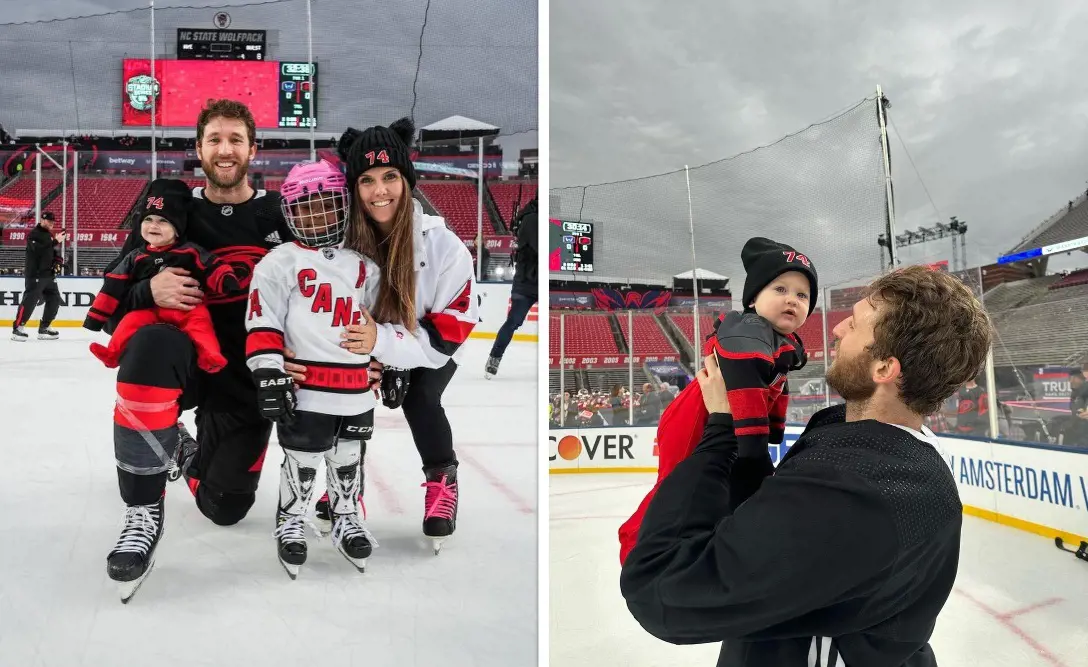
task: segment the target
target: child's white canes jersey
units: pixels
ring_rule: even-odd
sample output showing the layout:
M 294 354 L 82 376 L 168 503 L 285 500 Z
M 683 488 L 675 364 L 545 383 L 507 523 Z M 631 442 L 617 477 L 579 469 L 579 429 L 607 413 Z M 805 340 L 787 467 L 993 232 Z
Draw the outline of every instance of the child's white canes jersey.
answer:
M 420 202 L 413 200 L 414 254 L 416 284 L 415 299 L 417 325 L 413 334 L 398 325 L 377 323 L 377 340 L 370 356 L 388 366 L 402 368 L 442 368 L 452 359 L 458 363 L 463 352 L 462 346 L 479 320 L 478 298 L 474 266 L 471 255 L 462 240 L 446 226 L 443 218 L 424 214 Z
M 331 415 L 348 416 L 364 413 L 376 407 L 376 399 L 368 388 L 370 356 L 352 353 L 340 346 L 345 325 L 362 323 L 361 309 L 374 310 L 380 283 L 379 267 L 370 259 L 340 246 L 315 249 L 292 242 L 277 246 L 256 265 L 251 283 L 246 320 L 247 334 L 247 366 L 252 370 L 259 368 L 284 369 L 283 348 L 288 348 L 296 355 L 293 361 L 307 367 L 306 380 L 297 385 L 298 410 Z

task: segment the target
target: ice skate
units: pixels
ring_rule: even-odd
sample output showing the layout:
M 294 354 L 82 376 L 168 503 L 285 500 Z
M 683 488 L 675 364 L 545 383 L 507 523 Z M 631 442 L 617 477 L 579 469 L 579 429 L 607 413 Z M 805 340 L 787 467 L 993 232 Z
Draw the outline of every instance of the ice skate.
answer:
M 327 498 L 325 509 L 331 520 L 331 537 L 338 551 L 361 572 L 365 572 L 365 564 L 377 542 L 366 527 L 360 515 L 363 482 L 362 441 L 340 439 L 332 450 L 326 452 Z
M 107 557 L 107 575 L 119 584 L 120 600 L 126 604 L 130 601 L 154 567 L 156 549 L 164 530 L 163 520 L 164 500 L 160 499 L 156 504 L 129 506 L 126 510 L 122 532 L 114 548 Z
M 485 378 L 490 379 L 498 373 L 499 366 L 501 362 L 501 357 L 488 356 L 489 357 L 485 366 Z
M 423 534 L 431 540 L 435 555 L 439 554 L 442 544 L 455 532 L 458 501 L 457 462 L 447 465 L 423 469 L 427 480 L 420 486 L 426 487 L 425 508 L 423 526 Z
M 333 525 L 331 512 L 329 506 L 329 496 L 327 490 L 317 502 L 315 509 L 313 521 L 316 532 L 323 537 L 327 536 L 331 533 Z
M 29 337 L 25 331 L 25 327 L 18 327 L 13 329 L 11 340 L 18 342 L 24 342 L 28 341 Z
M 55 340 L 59 338 L 59 332 L 53 329 L 49 328 L 43 328 L 38 330 L 38 336 L 37 336 L 39 340 Z
M 276 528 L 273 534 L 277 539 L 277 552 L 279 561 L 292 580 L 296 579 L 308 553 L 305 531 L 306 525 L 316 528 L 310 521 L 307 515 L 317 473 L 316 468 L 322 458 L 320 453 L 306 452 L 284 449 L 285 456 L 281 466 L 279 504 L 277 511 Z
M 167 474 L 169 481 L 175 481 L 182 476 L 191 477 L 192 473 L 189 471 L 194 461 L 198 446 L 197 442 L 180 420 L 177 425 L 178 429 L 178 443 L 175 457 L 171 462 Z

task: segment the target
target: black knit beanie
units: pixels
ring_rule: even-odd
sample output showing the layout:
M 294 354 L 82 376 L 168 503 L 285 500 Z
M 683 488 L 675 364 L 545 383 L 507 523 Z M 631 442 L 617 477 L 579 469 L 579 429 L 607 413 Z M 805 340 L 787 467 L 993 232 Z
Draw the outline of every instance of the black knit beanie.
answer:
M 789 246 L 761 237 L 755 237 L 748 240 L 742 250 L 741 256 L 746 275 L 742 296 L 744 311 L 752 310 L 750 305 L 761 290 L 783 273 L 790 271 L 797 271 L 807 276 L 811 286 L 809 297 L 809 316 L 816 307 L 818 292 L 818 282 L 816 270 L 810 259 Z
M 193 206 L 193 198 L 190 188 L 184 181 L 176 179 L 157 179 L 151 183 L 145 196 L 139 203 L 137 224 L 150 215 L 157 215 L 169 221 L 175 229 L 178 239 L 184 237 L 187 231 L 188 220 L 189 214 Z
M 362 131 L 349 127 L 343 134 L 338 142 L 337 151 L 342 160 L 346 163 L 349 186 L 353 191 L 359 177 L 367 170 L 377 167 L 392 167 L 397 169 L 409 184 L 409 189 L 414 189 L 417 178 L 410 156 L 410 148 L 415 132 L 415 127 L 411 118 L 403 118 L 388 126 L 374 126 Z

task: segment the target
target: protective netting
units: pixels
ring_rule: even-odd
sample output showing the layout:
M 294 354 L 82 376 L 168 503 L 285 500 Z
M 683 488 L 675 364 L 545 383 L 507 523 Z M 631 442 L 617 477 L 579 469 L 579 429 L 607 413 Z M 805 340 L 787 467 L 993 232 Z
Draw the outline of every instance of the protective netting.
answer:
M 666 281 L 696 268 L 729 277 L 735 291 L 744 274 L 740 259 L 741 246 L 751 236 L 766 236 L 794 246 L 815 260 L 822 284 L 834 284 L 880 272 L 880 256 L 876 238 L 886 230 L 888 213 L 877 99 L 873 96 L 841 113 L 770 145 L 706 165 L 650 177 L 607 184 L 551 189 L 551 217 L 564 220 L 594 222 L 594 271 L 588 280 Z M 571 277 L 553 271 L 552 278 Z M 689 225 L 689 175 L 691 221 Z M 692 258 L 692 226 L 695 250 Z
M 421 181 L 415 194 L 428 213 L 441 215 L 474 253 L 482 280 L 507 280 L 512 277 L 513 219 L 537 191 L 537 3 L 528 1 L 477 0 L 461 3 L 435 3 L 425 0 L 366 6 L 352 0 L 272 0 L 242 4 L 145 8 L 30 23 L 0 24 L 0 238 L 0 270 L 19 269 L 26 231 L 36 223 L 37 210 L 53 212 L 75 246 L 73 271 L 95 275 L 123 242 L 122 228 L 143 185 L 153 175 L 186 178 L 195 186 L 203 183 L 194 143 L 197 114 L 208 97 L 226 97 L 244 102 L 256 118 L 258 154 L 248 168 L 253 187 L 274 190 L 297 161 L 335 155 L 336 140 L 348 126 L 362 128 L 412 116 L 418 131 L 413 157 Z M 211 42 L 198 36 L 222 28 L 238 34 L 239 51 L 262 43 L 255 31 L 264 32 L 260 59 L 247 51 L 245 60 L 186 59 L 182 40 Z
M 177 59 L 178 29 L 215 29 L 215 15 L 225 12 L 230 18 L 229 30 L 266 30 L 266 60 L 308 63 L 312 36 L 312 59 L 318 63 L 318 130 L 338 134 L 349 125 L 361 127 L 411 115 L 419 127 L 456 115 L 492 125 L 507 136 L 537 129 L 537 3 L 524 1 L 474 0 L 470 3 L 434 3 L 424 0 L 367 5 L 350 0 L 275 0 L 248 4 L 120 11 L 83 18 L 68 18 L 24 24 L 0 24 L 0 64 L 4 94 L 0 100 L 0 123 L 11 133 L 16 127 L 66 130 L 76 134 L 121 128 L 123 96 L 122 64 L 125 59 L 151 59 L 153 19 L 155 56 L 158 61 Z M 195 127 L 195 115 L 184 127 Z

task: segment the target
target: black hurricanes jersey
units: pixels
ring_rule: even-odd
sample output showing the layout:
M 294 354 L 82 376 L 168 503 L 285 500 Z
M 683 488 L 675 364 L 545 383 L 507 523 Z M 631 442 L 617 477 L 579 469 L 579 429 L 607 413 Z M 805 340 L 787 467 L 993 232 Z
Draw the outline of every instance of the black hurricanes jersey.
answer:
M 257 190 L 252 198 L 240 204 L 219 204 L 204 198 L 204 187 L 193 188 L 194 210 L 189 220 L 186 240 L 201 246 L 220 260 L 231 265 L 243 288 L 247 293 L 254 266 L 271 248 L 295 239 L 282 216 L 279 192 Z M 257 414 L 255 389 L 245 356 L 246 329 L 245 322 L 247 294 L 226 297 L 205 297 L 222 352 L 229 365 L 214 376 L 198 372 L 198 405 L 209 411 L 230 411 L 248 408 Z M 142 243 L 138 222 L 121 252 L 121 256 Z M 150 300 L 149 291 L 145 291 L 145 299 Z M 143 308 L 154 304 L 140 303 Z

